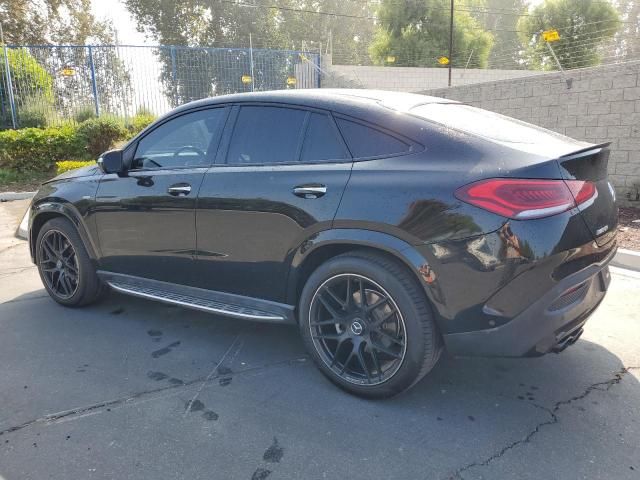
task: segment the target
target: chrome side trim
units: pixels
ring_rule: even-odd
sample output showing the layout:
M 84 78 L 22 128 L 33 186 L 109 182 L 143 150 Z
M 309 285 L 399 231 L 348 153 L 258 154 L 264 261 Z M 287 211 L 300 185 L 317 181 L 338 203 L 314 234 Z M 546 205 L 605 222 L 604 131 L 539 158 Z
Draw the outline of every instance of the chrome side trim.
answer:
M 251 320 L 283 322 L 287 320 L 282 316 L 262 312 L 237 311 L 237 307 L 223 304 L 215 302 L 211 302 L 193 297 L 192 300 L 200 300 L 200 304 L 187 300 L 192 297 L 184 296 L 180 296 L 182 299 L 163 296 L 161 291 L 155 291 L 158 293 L 153 293 L 147 289 L 149 291 L 142 291 L 132 286 L 116 282 L 107 282 L 110 287 L 119 292 L 139 297 L 182 306 L 188 308 L 231 317 Z M 178 295 L 171 294 L 174 297 Z

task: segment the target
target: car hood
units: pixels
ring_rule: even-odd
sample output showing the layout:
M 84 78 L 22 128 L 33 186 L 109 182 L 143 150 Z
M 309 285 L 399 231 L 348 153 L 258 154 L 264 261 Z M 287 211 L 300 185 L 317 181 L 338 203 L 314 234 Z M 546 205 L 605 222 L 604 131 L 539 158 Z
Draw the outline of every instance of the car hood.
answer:
M 93 165 L 90 165 L 72 170 L 63 173 L 49 180 L 44 183 L 49 183 L 49 182 L 67 179 L 83 177 L 92 176 L 100 173 L 100 170 L 97 164 Z

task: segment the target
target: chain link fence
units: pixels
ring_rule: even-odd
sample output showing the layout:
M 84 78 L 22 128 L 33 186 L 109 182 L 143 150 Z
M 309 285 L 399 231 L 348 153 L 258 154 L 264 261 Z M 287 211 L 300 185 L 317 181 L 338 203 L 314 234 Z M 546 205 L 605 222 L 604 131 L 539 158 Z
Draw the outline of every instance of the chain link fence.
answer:
M 7 45 L 0 52 L 0 128 L 11 128 L 49 125 L 72 121 L 81 121 L 92 116 L 111 115 L 127 118 L 141 111 L 158 115 L 186 102 L 217 95 L 253 91 L 299 88 L 319 88 L 321 81 L 320 56 L 318 52 L 245 48 L 206 48 L 171 46 L 150 47 L 142 46 L 29 46 Z

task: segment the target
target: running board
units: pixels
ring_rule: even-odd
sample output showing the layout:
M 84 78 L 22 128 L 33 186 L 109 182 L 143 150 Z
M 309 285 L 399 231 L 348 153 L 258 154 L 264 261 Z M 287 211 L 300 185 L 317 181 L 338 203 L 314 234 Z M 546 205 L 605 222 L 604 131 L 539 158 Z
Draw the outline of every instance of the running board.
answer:
M 284 323 L 295 323 L 294 316 L 294 307 L 289 305 L 231 294 L 136 277 L 108 272 L 98 271 L 98 275 L 113 289 L 121 293 L 193 309 L 235 318 L 265 322 Z

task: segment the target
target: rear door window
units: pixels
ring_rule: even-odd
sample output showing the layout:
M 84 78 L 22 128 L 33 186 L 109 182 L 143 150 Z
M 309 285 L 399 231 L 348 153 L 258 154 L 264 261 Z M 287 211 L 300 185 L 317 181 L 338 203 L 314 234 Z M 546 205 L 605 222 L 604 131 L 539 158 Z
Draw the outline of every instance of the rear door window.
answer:
M 281 107 L 259 106 L 242 106 L 238 114 L 227 154 L 227 164 L 267 164 L 288 163 L 298 161 L 298 156 L 302 129 L 307 111 Z
M 370 127 L 351 121 L 345 119 L 337 118 L 336 120 L 344 138 L 354 158 L 360 158 L 396 155 L 411 151 L 410 145 L 391 135 L 374 128 Z
M 301 161 L 306 162 L 312 162 L 338 160 L 344 160 L 350 158 L 345 149 L 343 141 L 339 138 L 339 134 L 334 125 L 332 120 L 327 114 L 315 113 L 311 113 L 309 119 L 304 141 L 301 157 Z

